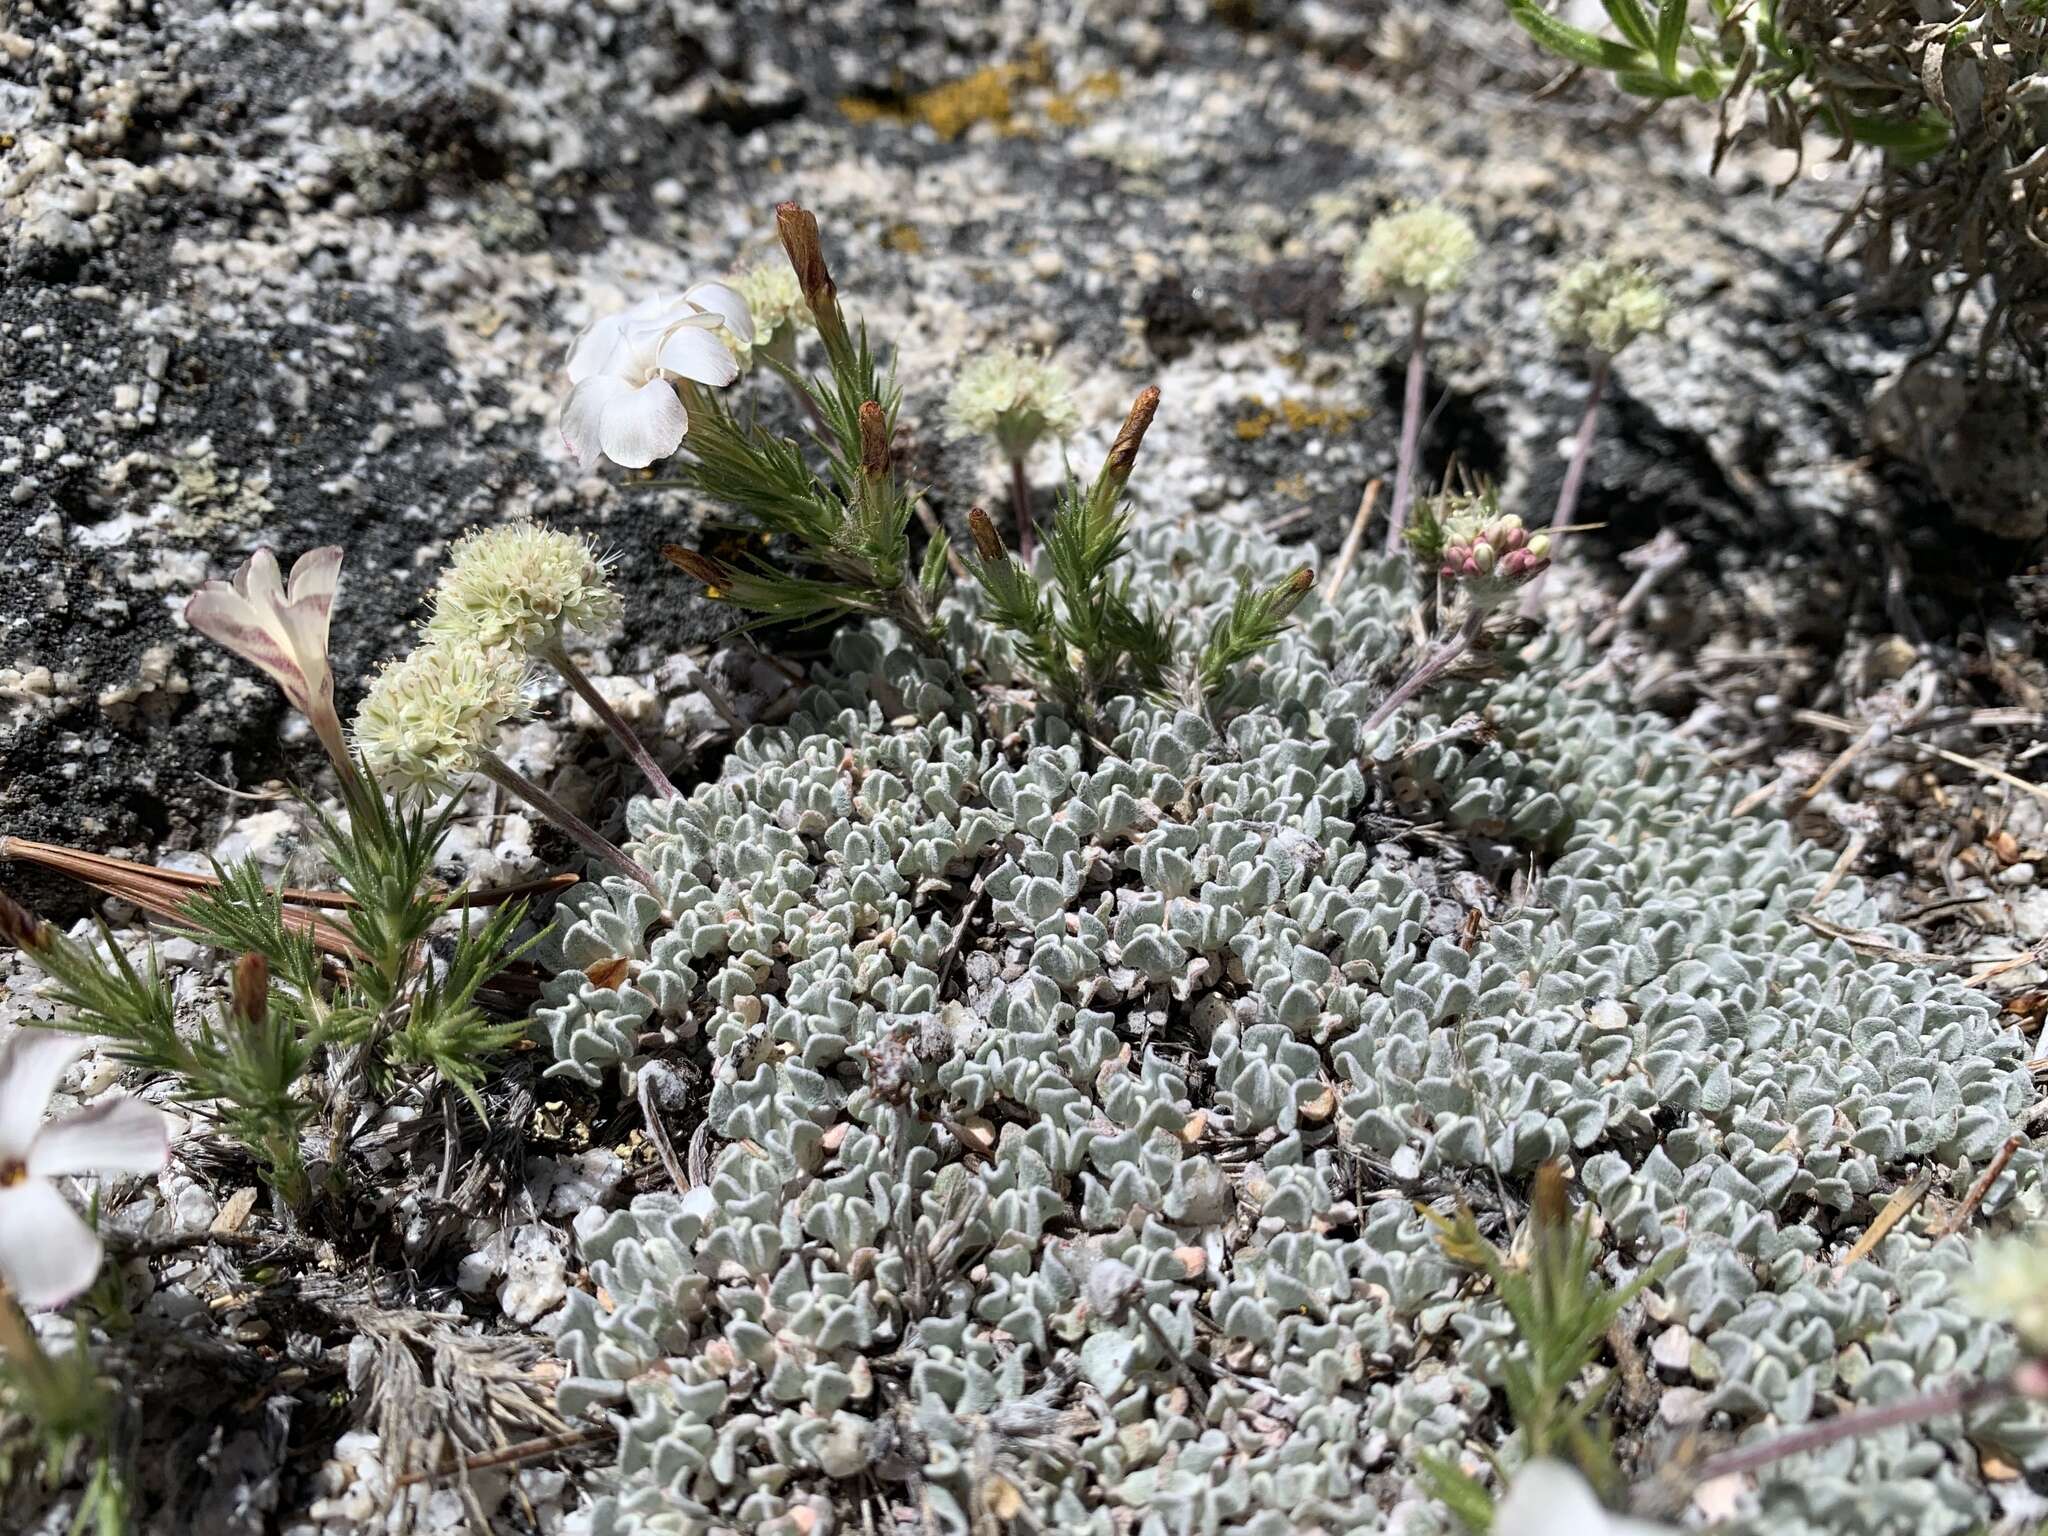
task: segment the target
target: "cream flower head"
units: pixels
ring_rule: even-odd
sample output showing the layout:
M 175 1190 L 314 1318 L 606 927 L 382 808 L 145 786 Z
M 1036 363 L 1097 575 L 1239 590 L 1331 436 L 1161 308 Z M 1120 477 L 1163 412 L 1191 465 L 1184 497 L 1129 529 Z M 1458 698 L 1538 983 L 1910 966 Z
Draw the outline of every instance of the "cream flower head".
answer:
M 1453 290 L 1463 283 L 1479 245 L 1471 222 L 1440 203 L 1398 209 L 1373 221 L 1347 265 L 1352 284 L 1361 298 L 1373 301 L 1391 299 L 1409 304 Z
M 1066 439 L 1078 426 L 1078 412 L 1072 398 L 1070 380 L 1065 370 L 1052 362 L 1001 347 L 979 357 L 961 372 L 946 405 L 947 435 L 956 438 L 991 436 L 1008 458 L 1020 459 L 1043 438 Z
M 605 457 L 628 469 L 643 467 L 676 452 L 687 432 L 688 416 L 674 386 L 678 380 L 719 387 L 732 383 L 740 370 L 730 349 L 717 333 L 720 329 L 749 344 L 755 334 L 746 301 L 727 285 L 707 281 L 679 295 L 657 295 L 595 322 L 574 343 L 566 363 L 572 388 L 561 410 L 560 429 L 565 442 L 587 472 Z
M 792 357 L 795 338 L 799 331 L 816 327 L 796 274 L 785 260 L 764 261 L 732 280 L 731 287 L 743 297 L 752 321 L 752 336 L 743 338 L 727 329 L 726 336 L 741 367 L 749 367 L 757 350 L 785 358 Z
M 619 620 L 624 604 L 606 579 L 606 562 L 588 538 L 520 520 L 500 527 L 471 529 L 459 539 L 431 597 L 433 611 L 426 627 L 429 638 L 443 643 L 469 638 L 487 647 L 503 646 L 530 656 L 557 641 L 565 623 L 587 633 L 600 632 Z
M 1583 346 L 1608 357 L 1616 355 L 1636 337 L 1663 331 L 1670 308 L 1669 294 L 1644 265 L 1597 259 L 1575 264 L 1563 274 L 1546 305 L 1546 317 L 1556 335 L 1567 344 Z
M 384 665 L 373 680 L 354 720 L 355 744 L 373 774 L 397 792 L 426 796 L 447 792 L 473 772 L 494 749 L 501 727 L 527 713 L 526 666 L 523 658 L 501 649 L 487 649 L 474 640 L 453 637 L 424 643 L 402 659 Z
M 2027 1349 L 2038 1355 L 2048 1355 L 2048 1231 L 2037 1231 L 1979 1244 L 1975 1267 L 1960 1288 L 1961 1297 L 1984 1316 L 2009 1322 Z

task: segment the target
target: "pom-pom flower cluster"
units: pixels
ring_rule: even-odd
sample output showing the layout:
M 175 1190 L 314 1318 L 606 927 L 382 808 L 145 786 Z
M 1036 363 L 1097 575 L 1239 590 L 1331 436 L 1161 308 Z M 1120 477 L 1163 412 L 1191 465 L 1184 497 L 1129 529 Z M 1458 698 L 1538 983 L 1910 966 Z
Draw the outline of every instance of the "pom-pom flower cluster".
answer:
M 1392 299 L 1410 304 L 1457 289 L 1464 281 L 1479 247 L 1472 223 L 1449 208 L 1434 203 L 1395 211 L 1374 221 L 1350 261 L 1350 277 L 1361 298 L 1372 300 Z
M 538 654 L 558 641 L 565 625 L 593 634 L 618 622 L 624 606 L 607 579 L 607 561 L 588 539 L 524 521 L 496 528 L 471 530 L 459 540 L 432 596 L 433 612 L 426 631 L 433 640 L 470 638 L 487 647 L 505 647 L 521 654 Z
M 1671 307 L 1667 292 L 1646 267 L 1639 265 L 1597 259 L 1575 264 L 1564 273 L 1546 306 L 1546 317 L 1556 335 L 1564 342 L 1612 358 L 1638 337 L 1661 332 Z
M 396 792 L 430 796 L 447 792 L 481 767 L 506 723 L 525 715 L 527 668 L 522 658 L 451 636 L 422 646 L 380 668 L 361 704 L 354 722 L 355 745 L 372 773 Z
M 749 366 L 758 352 L 787 364 L 793 361 L 796 337 L 801 331 L 816 328 L 795 272 L 785 261 L 767 261 L 735 278 L 730 286 L 743 297 L 752 321 L 752 335 L 743 337 L 728 328 L 724 334 L 742 368 Z
M 1020 460 L 1043 439 L 1063 440 L 1072 435 L 1079 421 L 1068 374 L 1056 364 L 1009 349 L 997 349 L 975 360 L 962 372 L 948 400 L 946 414 L 950 436 L 957 438 L 984 436 L 993 439 L 1007 458 Z

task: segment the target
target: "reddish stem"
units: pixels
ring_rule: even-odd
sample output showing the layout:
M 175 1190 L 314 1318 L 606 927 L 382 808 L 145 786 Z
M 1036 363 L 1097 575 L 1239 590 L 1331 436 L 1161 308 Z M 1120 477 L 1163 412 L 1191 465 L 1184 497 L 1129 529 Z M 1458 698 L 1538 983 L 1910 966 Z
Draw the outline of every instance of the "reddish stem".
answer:
M 596 687 L 571 656 L 558 635 L 553 642 L 541 648 L 541 655 L 554 666 L 621 744 L 656 793 L 665 798 L 678 798 L 680 792 L 655 761 L 630 726 Z
M 1550 559 L 1554 565 L 1560 551 L 1564 530 L 1571 525 L 1590 458 L 1600 408 L 1611 365 L 1611 358 L 1603 354 L 1596 358 L 1583 411 L 1574 440 L 1573 452 L 1547 528 L 1551 531 Z M 1521 610 L 1526 617 L 1540 612 L 1542 595 L 1548 574 L 1547 570 L 1530 583 L 1523 596 Z
M 521 775 L 493 753 L 485 752 L 478 769 L 501 787 L 523 800 L 570 837 L 589 854 L 641 883 L 660 901 L 661 892 L 655 878 L 646 868 L 626 854 L 537 784 Z
M 1364 724 L 1363 732 L 1369 733 L 1385 722 L 1400 708 L 1428 687 L 1469 650 L 1484 625 L 1485 611 L 1475 606 L 1455 633 L 1437 644 L 1378 706 Z
M 1414 492 L 1414 481 L 1422 428 L 1425 373 L 1426 298 L 1417 298 L 1410 306 L 1410 340 L 1405 383 L 1402 424 L 1390 518 L 1385 546 L 1388 553 L 1399 553 Z
M 1036 541 L 1032 513 L 1032 501 L 1030 485 L 1023 457 L 1012 457 L 1010 462 L 1013 514 L 1016 526 L 1019 557 L 1028 572 L 1034 561 Z

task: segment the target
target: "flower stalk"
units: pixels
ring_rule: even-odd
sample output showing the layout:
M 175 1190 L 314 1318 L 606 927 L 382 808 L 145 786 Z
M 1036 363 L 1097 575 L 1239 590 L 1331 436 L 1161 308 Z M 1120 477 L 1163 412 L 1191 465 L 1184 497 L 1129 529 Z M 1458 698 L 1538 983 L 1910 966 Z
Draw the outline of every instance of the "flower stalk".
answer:
M 1944 1416 L 1964 1413 L 2012 1397 L 2048 1401 L 2048 1362 L 2029 1359 L 1999 1378 L 1949 1384 L 1918 1395 L 1850 1412 L 1712 1457 L 1698 1468 L 1699 1482 L 1750 1473 L 1790 1456 L 1824 1448 L 1846 1439 Z
M 610 841 L 543 788 L 515 770 L 493 751 L 485 750 L 477 754 L 476 769 L 501 788 L 524 801 L 576 842 L 585 852 L 645 886 L 659 900 L 663 894 L 653 874 Z
M 1470 650 L 1481 634 L 1487 615 L 1486 609 L 1474 603 L 1454 634 L 1439 641 L 1373 711 L 1362 728 L 1362 733 L 1369 733 L 1387 721 L 1395 712 L 1435 683 Z
M 536 646 L 536 654 L 556 669 L 618 741 L 656 794 L 664 798 L 679 798 L 681 793 L 648 751 L 637 734 L 572 657 L 558 633 Z
M 1409 346 L 1404 389 L 1402 425 L 1385 548 L 1390 553 L 1399 552 L 1413 499 L 1416 464 L 1419 456 L 1426 372 L 1425 353 L 1427 296 L 1419 294 L 1409 302 Z
M 1595 355 L 1586 399 L 1575 435 L 1571 455 L 1555 506 L 1545 527 L 1550 532 L 1553 557 L 1573 519 L 1589 463 L 1604 393 L 1611 372 L 1612 356 L 1601 353 Z M 1541 611 L 1546 573 L 1529 585 L 1523 595 L 1521 610 L 1525 616 L 1533 616 Z
M 1036 552 L 1036 540 L 1031 503 L 1031 490 L 1024 458 L 1016 455 L 1009 460 L 1013 514 L 1016 528 L 1018 557 L 1028 571 L 1033 564 Z

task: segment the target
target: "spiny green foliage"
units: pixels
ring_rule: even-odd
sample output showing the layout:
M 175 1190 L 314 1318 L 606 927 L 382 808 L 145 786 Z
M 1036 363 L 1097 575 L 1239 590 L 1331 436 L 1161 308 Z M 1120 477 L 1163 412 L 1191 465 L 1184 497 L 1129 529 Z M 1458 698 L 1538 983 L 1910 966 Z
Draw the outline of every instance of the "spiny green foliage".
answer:
M 484 1060 L 520 1036 L 521 1023 L 489 1019 L 474 1000 L 480 985 L 515 954 L 510 942 L 526 911 L 524 902 L 504 903 L 478 924 L 465 917 L 446 962 L 436 962 L 431 936 L 456 898 L 435 888 L 431 872 L 453 807 L 433 815 L 388 799 L 363 772 L 346 783 L 347 820 L 308 806 L 348 904 L 317 920 L 317 930 L 347 961 L 329 966 L 316 939 L 316 919 L 266 884 L 254 862 L 216 869 L 216 884 L 184 899 L 181 911 L 188 936 L 238 959 L 231 994 L 218 1017 L 181 1030 L 153 959 L 138 967 L 103 932 L 100 946 L 81 945 L 9 905 L 8 935 L 53 979 L 57 1026 L 106 1038 L 122 1061 L 176 1081 L 181 1100 L 205 1105 L 223 1131 L 257 1158 L 267 1182 L 293 1207 L 311 1196 L 299 1144 L 317 1109 L 304 1092 L 304 1078 L 322 1049 L 369 1048 L 371 1065 L 380 1075 L 424 1067 L 475 1103 Z
M 1199 653 L 1176 672 L 1173 628 L 1155 604 L 1134 602 L 1126 566 L 1133 515 L 1123 496 L 1139 447 L 1158 406 L 1159 391 L 1150 387 L 1139 395 L 1096 480 L 1085 489 L 1071 477 L 1058 498 L 1056 517 L 1043 536 L 1052 579 L 1045 584 L 1004 546 L 991 521 L 978 507 L 969 517 L 976 553 L 968 568 L 983 591 L 990 621 L 1011 635 L 1026 667 L 1053 696 L 1069 706 L 1092 709 L 1112 691 L 1177 697 L 1197 708 L 1226 685 L 1237 668 L 1284 633 L 1289 616 L 1313 585 L 1313 574 L 1303 567 L 1273 586 L 1243 585 L 1237 602 L 1215 625 Z
M 729 564 L 675 545 L 663 551 L 669 560 L 704 582 L 712 595 L 754 613 L 760 622 L 818 623 L 853 614 L 893 617 L 923 648 L 936 648 L 932 612 L 941 576 L 913 565 L 908 532 L 915 501 L 890 467 L 890 448 L 901 398 L 892 372 L 880 368 L 863 327 L 847 327 L 810 216 L 788 204 L 777 212 L 785 244 L 827 353 L 828 375 L 808 380 L 773 356 L 764 360 L 798 393 L 819 423 L 812 440 L 827 461 L 820 474 L 797 442 L 777 436 L 752 419 L 741 422 L 712 391 L 685 386 L 690 425 L 681 480 L 794 543 L 805 570 L 786 572 L 759 558 Z
M 1622 1482 L 1603 1426 L 1596 1420 L 1610 1384 L 1604 1374 L 1582 1391 L 1578 1384 L 1625 1307 L 1677 1263 L 1678 1253 L 1668 1253 L 1621 1287 L 1610 1286 L 1598 1273 L 1601 1250 L 1589 1215 L 1568 1213 L 1561 1165 L 1548 1161 L 1537 1169 L 1524 1254 L 1505 1254 L 1481 1233 L 1469 1208 L 1451 1218 L 1423 1209 L 1438 1230 L 1438 1245 L 1449 1260 L 1487 1276 L 1512 1321 L 1518 1346 L 1503 1364 L 1502 1381 L 1511 1420 L 1526 1459 L 1552 1457 L 1575 1465 L 1597 1489 L 1613 1493 Z M 1476 1519 L 1485 1489 L 1444 1458 L 1430 1458 L 1423 1464 L 1440 1497 L 1480 1536 L 1491 1527 L 1489 1501 L 1485 1520 Z
M 42 1346 L 11 1298 L 0 1292 L 0 1491 L 12 1490 L 37 1477 L 49 1488 L 59 1487 L 77 1472 L 81 1458 L 90 1458 L 69 1530 L 76 1536 L 124 1536 L 132 1529 L 129 1491 L 121 1468 L 110 1452 L 118 1402 L 96 1368 L 86 1327 L 79 1323 L 71 1347 L 54 1353 Z
M 1217 623 L 1198 660 L 1194 677 L 1204 698 L 1221 691 L 1238 667 L 1274 643 L 1285 631 L 1294 610 L 1314 586 L 1314 573 L 1303 565 L 1279 583 L 1261 588 L 1245 581 L 1229 612 Z

